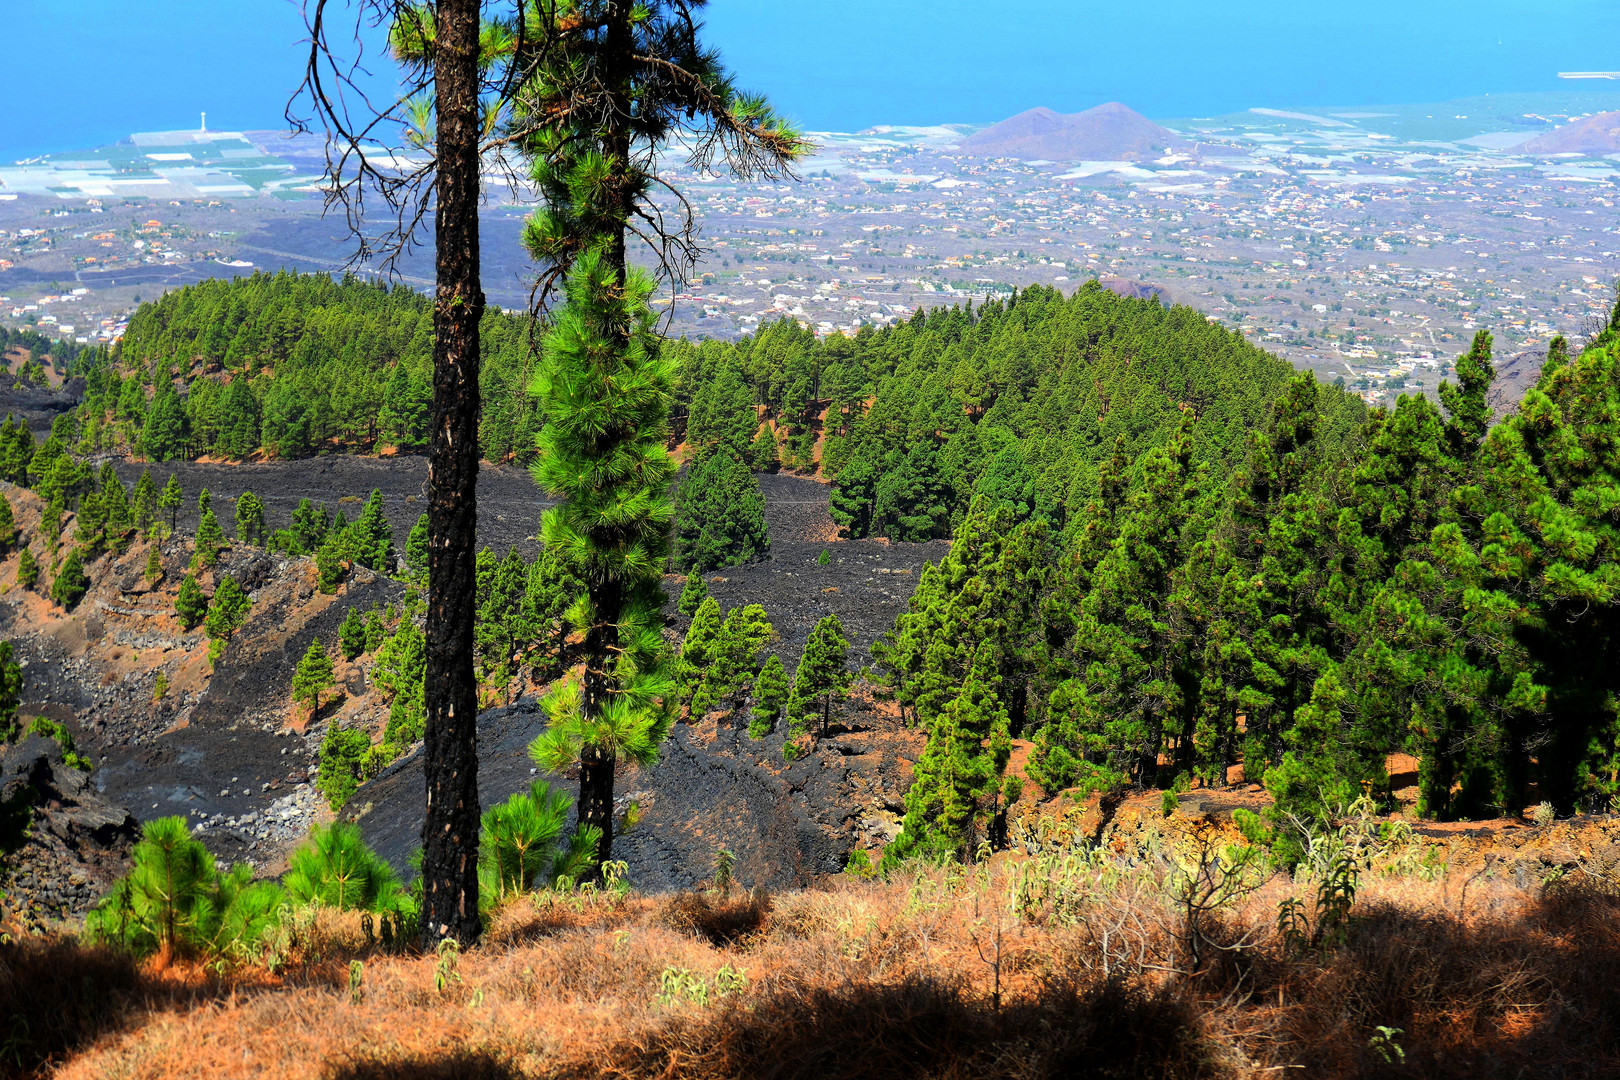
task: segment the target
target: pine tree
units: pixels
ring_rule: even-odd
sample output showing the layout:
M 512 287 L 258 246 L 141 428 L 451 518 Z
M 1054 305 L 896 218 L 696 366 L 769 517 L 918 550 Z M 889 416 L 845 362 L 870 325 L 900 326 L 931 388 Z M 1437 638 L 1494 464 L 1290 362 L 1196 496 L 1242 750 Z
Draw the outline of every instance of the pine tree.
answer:
M 375 607 L 365 615 L 364 630 L 363 652 L 376 652 L 381 646 L 388 636 L 383 617 Z
M 680 686 L 680 697 L 684 703 L 691 704 L 709 665 L 713 662 L 723 621 L 718 601 L 712 596 L 707 596 L 699 605 L 691 620 L 678 657 L 673 667 Z
M 199 565 L 212 566 L 217 560 L 222 549 L 228 546 L 226 539 L 214 512 L 210 507 L 201 513 L 195 539 L 195 552 Z
M 777 654 L 772 653 L 767 659 L 755 681 L 753 694 L 754 704 L 749 729 L 750 737 L 756 739 L 762 738 L 774 731 L 788 698 L 789 684 L 785 668 Z
M 707 586 L 699 572 L 694 569 L 687 574 L 677 605 L 679 613 L 689 618 L 694 616 L 698 608 L 709 595 Z
M 183 490 L 175 475 L 171 473 L 158 498 L 157 504 L 160 511 L 168 515 L 168 533 L 172 536 L 177 527 L 177 519 L 178 511 L 184 500 Z
M 26 589 L 32 589 L 39 579 L 39 565 L 30 548 L 23 547 L 20 554 L 17 575 L 17 584 Z
M 79 601 L 88 589 L 90 583 L 84 572 L 82 558 L 78 548 L 73 548 L 69 553 L 59 568 L 53 581 L 50 594 L 52 600 L 65 609 L 71 610 Z
M 0 494 L 0 556 L 4 555 L 18 541 L 18 530 L 16 526 L 12 507 L 8 499 Z
M 185 456 L 187 445 L 187 420 L 184 407 L 169 382 L 165 380 L 154 399 L 147 415 L 140 439 L 142 451 L 149 460 L 160 462 Z
M 335 530 L 328 534 L 315 554 L 318 587 L 321 592 L 328 595 L 335 594 L 347 573 L 347 546 L 345 542 L 345 532 Z
M 693 402 L 687 429 L 687 441 L 692 449 L 695 470 L 717 453 L 726 452 L 738 460 L 747 460 L 759 421 L 752 396 L 735 364 L 723 364 L 715 376 L 706 381 Z
M 524 236 L 531 255 L 565 283 L 567 305 L 555 317 L 533 388 L 546 414 L 535 475 L 562 503 L 545 517 L 544 543 L 563 549 L 584 582 L 584 682 L 567 684 L 548 704 L 553 726 L 533 750 L 546 768 L 580 764 L 579 822 L 601 829 L 600 860 L 611 856 L 613 775 L 620 756 L 651 762 L 670 727 L 672 692 L 658 629 L 663 596 L 657 575 L 667 555 L 669 508 L 666 492 L 673 465 L 663 445 L 674 373 L 656 338 L 648 301 L 654 283 L 626 262 L 626 232 L 659 183 L 657 147 L 681 132 L 721 152 L 726 164 L 746 174 L 779 175 L 804 149 L 804 141 L 757 96 L 741 96 L 697 38 L 698 24 L 683 5 L 655 0 L 640 5 L 606 4 L 592 10 L 600 18 L 542 16 L 544 46 L 532 65 L 524 108 L 538 128 L 520 144 L 545 205 L 530 221 Z
M 1007 712 L 999 700 L 994 647 L 988 640 L 977 647 L 966 680 L 931 732 L 906 798 L 907 811 L 901 834 L 885 852 L 884 863 L 889 866 L 910 855 L 949 855 L 963 861 L 971 860 L 980 840 L 988 838 L 1000 781 L 1010 754 Z
M 475 626 L 476 651 L 481 678 L 509 697 L 511 687 L 539 632 L 531 610 L 523 603 L 530 571 L 514 548 L 504 559 L 497 559 L 487 547 L 479 553 L 477 583 L 477 618 Z
M 722 623 L 714 643 L 709 660 L 701 675 L 701 681 L 693 695 L 692 711 L 695 717 L 716 709 L 727 709 L 746 693 L 759 667 L 758 651 L 777 636 L 762 605 L 752 604 L 731 609 Z
M 231 380 L 222 397 L 219 418 L 219 433 L 216 443 L 218 450 L 228 458 L 245 459 L 258 448 L 260 441 L 260 424 L 258 403 L 244 378 L 239 377 Z
M 675 560 L 678 566 L 703 572 L 746 562 L 764 555 L 770 550 L 762 493 L 747 466 L 727 449 L 722 449 L 694 468 L 678 489 L 675 531 Z
M 345 659 L 351 661 L 365 652 L 367 643 L 366 626 L 357 608 L 350 607 L 339 629 L 339 639 L 340 649 Z
M 762 424 L 758 433 L 749 447 L 747 460 L 751 469 L 758 472 L 775 473 L 780 469 L 782 463 L 779 456 L 776 437 L 769 422 Z
M 194 574 L 188 572 L 181 582 L 176 596 L 175 609 L 183 629 L 189 631 L 202 622 L 207 613 L 209 599 L 203 592 Z
M 1181 599 L 1178 572 L 1192 545 L 1191 528 L 1199 505 L 1201 470 L 1192 462 L 1188 417 L 1169 446 L 1153 452 L 1144 463 L 1143 486 L 1132 496 L 1118 537 L 1096 570 L 1094 584 L 1081 605 L 1074 636 L 1073 676 L 1056 685 L 1050 700 L 1051 721 L 1038 745 L 1036 773 L 1043 785 L 1056 781 L 1108 787 L 1126 776 L 1139 785 L 1151 784 L 1157 776 L 1159 754 L 1167 738 L 1192 735 L 1198 710 L 1192 628 Z
M 62 496 L 59 494 L 52 498 L 42 512 L 40 528 L 53 552 L 61 538 L 66 510 Z
M 124 537 L 133 524 L 133 516 L 127 492 L 113 467 L 109 461 L 100 472 L 99 483 L 101 510 L 105 520 L 104 527 L 114 546 L 121 550 Z
M 318 639 L 314 639 L 296 667 L 292 690 L 293 701 L 308 704 L 310 721 L 318 718 L 322 696 L 333 684 L 333 663 Z
M 250 491 L 245 491 L 237 501 L 234 516 L 234 523 L 237 540 L 241 543 L 252 545 L 263 545 L 267 534 L 263 500 Z
M 409 532 L 406 548 L 406 567 L 416 580 L 425 580 L 428 566 L 428 515 L 423 513 Z
M 219 579 L 205 619 L 205 629 L 211 639 L 228 642 L 242 626 L 251 610 L 252 604 L 246 592 L 234 578 L 224 574 Z
M 393 538 L 392 530 L 386 517 L 380 490 L 373 489 L 359 517 L 351 529 L 351 545 L 354 561 L 372 570 L 386 574 L 392 571 L 394 559 Z
M 819 720 L 819 733 L 825 735 L 829 726 L 833 705 L 845 695 L 850 682 L 847 661 L 848 643 L 836 614 L 829 614 L 821 619 L 811 631 L 795 673 L 791 696 L 787 705 L 789 742 L 811 730 L 811 725 Z
M 372 749 L 371 737 L 358 728 L 344 728 L 333 722 L 320 745 L 317 787 L 334 812 L 342 808 L 358 787 L 366 758 Z M 331 679 L 303 697 L 299 697 L 299 683 L 295 677 L 294 698 L 311 702 L 311 720 L 318 714 L 320 696 Z M 319 647 L 312 643 L 312 651 L 304 657 L 307 662 Z M 304 665 L 301 661 L 299 671 L 302 675 Z M 290 873 L 295 882 L 299 879 Z M 325 662 L 330 668 L 330 659 Z
M 160 512 L 158 490 L 149 468 L 143 470 L 136 484 L 132 512 L 132 518 L 134 525 L 144 533 L 150 533 L 153 522 L 157 520 Z
M 149 551 L 145 565 L 144 576 L 146 583 L 150 586 L 162 579 L 164 575 L 164 571 L 159 547 L 155 542 L 149 545 Z

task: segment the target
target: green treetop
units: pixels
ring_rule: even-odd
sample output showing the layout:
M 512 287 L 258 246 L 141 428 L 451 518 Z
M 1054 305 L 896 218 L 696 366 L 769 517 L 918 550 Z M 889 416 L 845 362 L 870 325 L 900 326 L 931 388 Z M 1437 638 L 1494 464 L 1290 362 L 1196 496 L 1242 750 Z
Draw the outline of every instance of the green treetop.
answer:
M 237 540 L 243 544 L 262 545 L 267 536 L 264 505 L 261 499 L 250 491 L 245 491 L 237 501 L 234 516 L 234 523 Z
M 168 517 L 168 532 L 172 535 L 176 529 L 178 512 L 184 501 L 183 489 L 175 476 L 172 472 L 158 497 L 157 504 L 160 511 Z
M 90 583 L 84 572 L 82 557 L 78 548 L 73 548 L 69 553 L 59 568 L 51 586 L 51 599 L 65 609 L 73 609 L 88 589 Z
M 176 596 L 175 607 L 182 628 L 188 631 L 203 621 L 206 615 L 209 601 L 193 573 L 187 573 L 182 580 Z
M 373 489 L 359 517 L 350 530 L 350 544 L 354 561 L 375 571 L 387 574 L 393 570 L 394 554 L 392 529 L 386 517 L 380 490 Z
M 811 723 L 819 719 L 820 732 L 824 735 L 830 723 L 833 704 L 847 692 L 851 677 L 847 667 L 848 643 L 836 614 L 829 614 L 821 619 L 811 631 L 795 673 L 791 697 L 787 705 L 790 741 L 809 731 Z
M 777 654 L 772 653 L 767 659 L 755 681 L 753 694 L 754 704 L 749 727 L 750 738 L 763 738 L 774 730 L 787 700 L 790 688 L 785 668 Z
M 339 646 L 344 658 L 351 661 L 366 651 L 367 637 L 365 623 L 359 612 L 358 608 L 350 607 L 339 629 Z
M 405 557 L 407 568 L 413 577 L 418 580 L 425 579 L 428 567 L 428 515 L 424 512 L 419 517 L 408 534 Z
M 205 621 L 205 628 L 211 639 L 228 642 L 245 622 L 252 605 L 247 593 L 233 577 L 224 574 L 218 581 Z
M 980 841 L 988 837 L 1001 777 L 1010 753 L 1007 714 L 998 697 L 994 648 L 990 642 L 982 642 L 976 651 L 965 682 L 932 731 L 915 769 L 915 777 L 906 799 L 907 810 L 901 834 L 885 853 L 885 864 L 913 854 L 948 855 L 964 860 L 970 859 Z
M 212 566 L 218 559 L 221 550 L 228 545 L 222 529 L 213 510 L 210 508 L 202 512 L 199 522 L 195 539 L 195 552 L 199 565 Z
M 678 611 L 689 618 L 695 615 L 698 608 L 709 595 L 707 586 L 699 572 L 695 569 L 689 572 L 684 582 L 677 606 Z
M 728 450 L 719 451 L 694 468 L 678 490 L 675 524 L 675 560 L 677 565 L 702 572 L 749 561 L 769 553 L 769 539 L 764 514 L 764 500 L 755 478 L 741 459 Z
M 311 721 L 319 715 L 322 696 L 333 684 L 334 667 L 330 657 L 318 639 L 314 639 L 296 667 L 292 689 L 293 701 L 307 704 Z

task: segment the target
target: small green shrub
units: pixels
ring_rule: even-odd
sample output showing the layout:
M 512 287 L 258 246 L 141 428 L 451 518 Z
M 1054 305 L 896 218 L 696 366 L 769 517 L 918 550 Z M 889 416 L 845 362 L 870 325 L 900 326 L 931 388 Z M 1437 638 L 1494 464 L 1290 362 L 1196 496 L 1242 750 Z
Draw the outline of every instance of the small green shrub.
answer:
M 306 842 L 294 851 L 289 859 L 289 870 L 282 880 L 289 898 L 296 905 L 318 904 L 338 910 L 377 913 L 394 913 L 411 910 L 413 906 L 392 868 L 363 842 L 358 825 L 346 822 L 335 822 L 326 826 L 316 825 Z
M 211 854 L 191 834 L 184 818 L 176 816 L 147 822 L 133 853 L 133 868 L 87 916 L 86 931 L 91 940 L 119 944 L 140 956 L 162 951 L 172 955 L 209 954 L 246 961 L 262 954 L 285 897 L 280 886 L 272 882 L 253 882 L 249 866 L 241 865 L 221 875 Z
M 564 792 L 552 790 L 545 781 L 535 781 L 527 792 L 520 792 L 483 813 L 479 858 L 480 903 L 486 910 L 510 896 L 580 880 L 594 867 L 600 832 L 595 826 L 581 825 L 564 839 L 564 831 L 572 802 Z
M 342 728 L 333 723 L 323 739 L 319 754 L 319 775 L 316 786 L 334 811 L 341 809 L 358 787 L 361 780 L 365 761 L 372 748 L 370 736 L 364 731 L 354 728 Z
M 90 760 L 77 752 L 73 737 L 66 727 L 45 717 L 37 716 L 31 719 L 27 727 L 27 733 L 43 735 L 56 741 L 62 750 L 65 763 L 70 767 L 89 772 L 94 766 Z

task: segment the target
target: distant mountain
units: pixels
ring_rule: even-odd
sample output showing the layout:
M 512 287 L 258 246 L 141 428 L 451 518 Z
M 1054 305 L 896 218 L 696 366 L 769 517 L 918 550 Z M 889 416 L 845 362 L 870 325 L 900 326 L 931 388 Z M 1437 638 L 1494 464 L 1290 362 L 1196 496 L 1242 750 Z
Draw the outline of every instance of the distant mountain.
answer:
M 1139 160 L 1154 157 L 1169 149 L 1189 149 L 1192 144 L 1122 104 L 1112 102 L 1075 114 L 1061 114 L 1044 107 L 1032 109 L 982 130 L 963 140 L 960 149 L 976 155 L 1059 160 Z
M 1620 152 L 1620 112 L 1611 111 L 1596 114 L 1571 124 L 1565 125 L 1521 144 L 1515 148 L 1516 152 L 1536 155 L 1567 153 L 1606 154 Z

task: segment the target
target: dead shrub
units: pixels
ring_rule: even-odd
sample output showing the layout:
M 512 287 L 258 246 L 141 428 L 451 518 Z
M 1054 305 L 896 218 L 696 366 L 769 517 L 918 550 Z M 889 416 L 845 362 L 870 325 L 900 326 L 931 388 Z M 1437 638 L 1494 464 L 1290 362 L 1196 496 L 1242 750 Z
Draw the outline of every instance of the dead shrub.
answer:
M 425 1055 L 393 1059 L 372 1055 L 351 1057 L 339 1062 L 328 1062 L 322 1073 L 322 1080 L 519 1080 L 524 1074 L 509 1056 L 482 1050 L 454 1050 L 441 1055 Z
M 1356 907 L 1343 946 L 1295 961 L 1276 955 L 1256 960 L 1254 985 L 1257 1004 L 1274 1001 L 1279 1057 L 1324 1078 L 1373 1075 L 1443 1080 L 1488 1077 L 1603 1077 L 1620 1075 L 1620 985 L 1613 977 L 1620 958 L 1616 897 L 1605 889 L 1554 890 L 1522 917 L 1494 916 L 1470 920 L 1444 910 L 1414 911 L 1384 902 Z M 1380 1027 L 1399 1034 L 1379 1036 Z
M 43 1072 L 49 1063 L 60 1060 L 117 1024 L 128 1008 L 133 993 L 141 980 L 132 956 L 111 947 L 87 947 L 67 938 L 27 938 L 0 947 L 0 1076 L 28 1076 Z
M 1157 1080 L 1210 1077 L 1218 1075 L 1188 1002 L 1170 990 L 1154 991 L 1113 981 L 1088 986 L 1049 984 L 1030 997 L 1012 1000 L 998 1009 L 957 983 L 937 977 L 913 976 L 899 982 L 814 986 L 783 982 L 764 995 L 731 999 L 696 1016 L 682 1016 L 632 1042 L 615 1048 L 583 1074 L 692 1080 L 894 1080 L 911 1077 L 949 1077 L 955 1080 L 1008 1077 L 1153 1078 Z
M 765 925 L 771 910 L 771 899 L 763 893 L 740 893 L 734 896 L 697 892 L 689 892 L 675 895 L 662 906 L 658 914 L 659 921 L 670 928 L 693 934 L 718 947 L 727 947 L 759 933 Z

